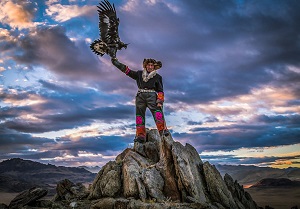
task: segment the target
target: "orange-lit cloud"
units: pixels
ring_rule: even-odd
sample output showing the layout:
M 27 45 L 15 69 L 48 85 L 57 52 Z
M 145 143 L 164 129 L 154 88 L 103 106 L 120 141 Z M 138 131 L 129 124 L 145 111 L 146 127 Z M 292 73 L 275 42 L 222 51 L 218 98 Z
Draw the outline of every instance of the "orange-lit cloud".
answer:
M 282 168 L 280 169 L 291 167 L 299 167 L 295 165 L 294 165 L 292 161 L 288 160 L 276 160 L 275 162 L 270 165 L 270 167 L 277 168 Z
M 12 92 L 12 94 L 8 95 L 3 101 L 4 103 L 11 104 L 13 106 L 25 106 L 38 104 L 46 102 L 43 98 L 38 95 L 34 94 L 29 94 L 24 97 L 13 92 L 13 90 L 11 90 Z
M 283 113 L 288 111 L 293 112 L 300 112 L 300 107 L 296 105 L 289 104 L 289 101 L 297 99 L 297 96 L 288 88 L 266 86 L 259 88 L 253 90 L 248 94 L 229 98 L 211 102 L 212 103 L 190 106 L 188 107 L 195 109 L 204 114 L 207 114 L 217 116 L 220 121 L 225 121 L 223 119 L 231 117 L 241 120 L 248 120 L 254 117 L 258 114 L 278 114 Z
M 69 138 L 73 140 L 79 140 L 80 138 L 87 137 L 92 137 L 99 136 L 100 134 L 99 130 L 96 128 L 91 128 L 87 129 L 87 127 L 84 127 L 79 130 L 75 129 L 77 130 L 68 131 L 71 133 L 67 133 L 64 137 Z
M 20 28 L 20 29 L 24 28 L 33 27 L 34 25 L 32 21 L 33 15 L 29 12 L 24 9 L 21 5 L 11 2 L 13 1 L 7 0 L 3 0 L 5 1 L 1 1 L 0 6 L 0 21 L 5 24 L 8 24 L 10 27 L 15 28 Z
M 16 41 L 16 39 L 12 36 L 11 35 L 10 31 L 6 29 L 0 28 L 0 39 L 1 41 L 5 41 L 9 42 Z

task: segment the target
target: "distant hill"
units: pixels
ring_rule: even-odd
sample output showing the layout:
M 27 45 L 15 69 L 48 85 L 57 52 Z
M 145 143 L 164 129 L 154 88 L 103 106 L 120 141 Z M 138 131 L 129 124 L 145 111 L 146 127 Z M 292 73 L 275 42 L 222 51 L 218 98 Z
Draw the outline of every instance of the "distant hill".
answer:
M 236 180 L 242 185 L 246 186 L 250 186 L 258 182 L 263 179 L 268 178 L 273 178 L 277 179 L 280 178 L 284 178 L 292 180 L 300 180 L 300 168 L 295 168 L 279 169 L 267 167 L 247 166 L 240 165 L 236 166 L 232 165 L 216 165 L 217 168 L 223 177 L 224 176 L 226 172 L 227 173 L 232 176 L 232 178 Z
M 79 166 L 79 168 L 83 168 L 93 173 L 98 173 L 101 169 L 101 167 L 97 166 L 90 167 L 86 166 Z
M 68 179 L 75 183 L 92 183 L 96 175 L 96 174 L 90 172 L 83 168 L 69 167 L 57 166 L 49 164 L 44 164 L 28 160 L 24 160 L 19 158 L 15 158 L 7 160 L 0 163 L 0 191 L 5 192 L 20 192 L 31 187 L 36 186 L 43 187 L 52 190 L 56 187 L 56 185 L 59 181 L 67 178 Z
M 75 183 L 92 183 L 97 173 L 100 169 L 100 167 L 89 168 L 87 167 L 69 167 L 57 166 L 49 164 L 44 164 L 28 160 L 24 160 L 19 158 L 14 158 L 12 159 L 6 160 L 0 163 L 0 192 L 19 192 L 34 186 L 45 187 L 53 190 L 56 186 L 57 182 L 66 178 Z M 232 176 L 233 179 L 238 181 L 242 185 L 251 186 L 266 178 L 275 178 L 273 179 L 284 178 L 293 181 L 300 180 L 300 169 L 298 168 L 278 169 L 266 167 L 248 166 L 216 165 L 216 167 L 223 177 L 227 173 Z
M 264 187 L 300 187 L 300 181 L 293 181 L 289 179 L 283 178 L 277 178 L 279 179 L 273 178 L 266 178 L 264 179 L 263 179 L 251 186 L 250 188 L 257 187 L 261 188 Z

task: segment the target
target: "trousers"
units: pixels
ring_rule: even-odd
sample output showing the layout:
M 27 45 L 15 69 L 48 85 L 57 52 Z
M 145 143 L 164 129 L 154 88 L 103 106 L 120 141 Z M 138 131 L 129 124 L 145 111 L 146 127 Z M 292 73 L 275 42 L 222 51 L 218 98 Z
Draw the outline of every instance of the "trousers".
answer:
M 145 139 L 146 137 L 145 118 L 146 108 L 148 107 L 151 112 L 159 132 L 166 130 L 166 125 L 163 112 L 161 107 L 158 107 L 156 102 L 157 100 L 157 96 L 156 92 L 141 92 L 137 93 L 135 102 L 136 106 L 136 137 L 141 137 Z

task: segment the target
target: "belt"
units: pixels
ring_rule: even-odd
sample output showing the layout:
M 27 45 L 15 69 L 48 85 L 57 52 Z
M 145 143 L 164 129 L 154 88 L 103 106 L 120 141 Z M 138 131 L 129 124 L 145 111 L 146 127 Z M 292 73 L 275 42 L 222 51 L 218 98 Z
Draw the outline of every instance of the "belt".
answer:
M 157 92 L 155 90 L 151 89 L 138 89 L 138 93 L 139 93 L 143 92 L 141 93 L 148 92 L 146 93 L 151 92 Z

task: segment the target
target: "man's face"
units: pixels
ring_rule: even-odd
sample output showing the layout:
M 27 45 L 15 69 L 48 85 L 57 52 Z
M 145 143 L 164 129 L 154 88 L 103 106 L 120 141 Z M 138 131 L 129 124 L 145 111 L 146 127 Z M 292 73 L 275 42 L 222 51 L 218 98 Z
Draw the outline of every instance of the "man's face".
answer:
M 148 63 L 146 66 L 147 73 L 148 71 L 149 73 L 153 71 L 154 71 L 154 64 L 152 63 Z

